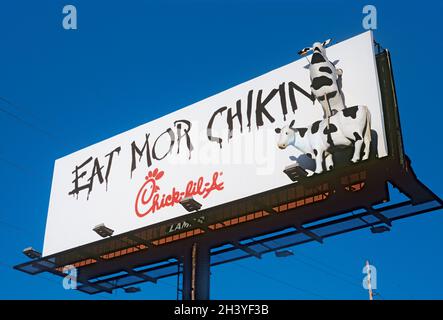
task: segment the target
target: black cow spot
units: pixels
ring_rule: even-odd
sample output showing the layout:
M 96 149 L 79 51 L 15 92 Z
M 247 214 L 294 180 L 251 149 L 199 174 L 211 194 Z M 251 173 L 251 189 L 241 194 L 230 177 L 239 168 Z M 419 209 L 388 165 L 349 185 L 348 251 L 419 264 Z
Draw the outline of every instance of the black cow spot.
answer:
M 314 155 L 317 156 L 318 155 L 318 151 L 315 149 L 313 149 Z
M 346 117 L 350 117 L 354 119 L 356 118 L 356 114 L 358 110 L 358 106 L 354 106 L 352 107 L 343 109 L 343 115 Z
M 306 128 L 297 128 L 297 130 L 302 138 L 304 137 L 308 129 Z
M 333 83 L 333 81 L 329 78 L 325 76 L 319 76 L 321 77 L 317 77 L 312 80 L 312 85 L 311 85 L 314 90 L 317 90 L 324 86 L 331 86 Z
M 337 91 L 333 91 L 331 92 L 326 94 L 326 95 L 329 101 L 332 97 L 333 99 L 337 93 Z M 319 102 L 320 101 L 323 101 L 325 99 L 324 96 L 322 96 L 318 97 Z
M 311 160 L 312 158 L 312 154 L 310 153 L 306 153 L 306 156 L 310 158 Z
M 320 53 L 314 52 L 314 53 L 311 60 L 311 64 L 322 63 L 322 62 L 326 62 L 324 58 Z
M 320 123 L 321 123 L 321 120 L 314 122 L 311 127 L 311 133 L 314 134 L 317 132 L 318 132 Z
M 358 132 L 354 132 L 353 134 L 355 138 L 355 141 L 362 140 L 362 138 Z
M 331 133 L 336 132 L 338 131 L 337 127 L 333 124 L 329 124 L 329 130 L 328 127 L 326 127 L 323 132 L 326 136 L 327 134 L 327 141 L 330 146 L 335 146 L 335 144 L 333 140 L 332 139 Z
M 337 127 L 333 124 L 331 124 L 333 123 L 329 124 L 329 130 L 328 127 L 325 128 L 323 132 L 325 135 L 329 135 L 334 132 L 337 132 L 338 131 Z
M 329 166 L 329 170 L 331 170 L 335 167 L 332 165 L 331 165 Z
M 324 67 L 320 67 L 319 70 L 319 71 L 324 72 L 331 74 L 332 74 L 332 70 L 328 67 L 326 66 L 322 66 Z

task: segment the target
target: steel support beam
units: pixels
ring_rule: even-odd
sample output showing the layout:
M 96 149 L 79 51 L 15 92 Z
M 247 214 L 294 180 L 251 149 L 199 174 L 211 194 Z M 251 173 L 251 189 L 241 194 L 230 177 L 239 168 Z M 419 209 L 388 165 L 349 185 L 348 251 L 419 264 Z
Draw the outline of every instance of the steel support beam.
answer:
M 145 280 L 156 284 L 157 283 L 157 279 L 146 275 L 141 273 L 138 273 L 133 270 L 129 268 L 125 268 L 124 271 L 128 272 L 127 273 L 135 276 Z
M 366 207 L 368 208 L 365 208 L 370 214 L 374 216 L 387 225 L 391 227 L 392 225 L 392 224 L 391 220 L 382 214 L 377 210 L 371 207 Z
M 231 241 L 231 244 L 235 246 L 237 248 L 259 259 L 261 259 L 261 254 L 253 250 L 247 246 L 241 244 L 237 241 Z
M 209 300 L 210 294 L 210 251 L 209 247 L 201 243 L 194 242 L 186 252 L 183 258 L 183 300 Z
M 323 238 L 315 233 L 307 229 L 306 229 L 300 225 L 295 225 L 296 230 L 308 236 L 318 242 L 322 244 L 323 242 Z

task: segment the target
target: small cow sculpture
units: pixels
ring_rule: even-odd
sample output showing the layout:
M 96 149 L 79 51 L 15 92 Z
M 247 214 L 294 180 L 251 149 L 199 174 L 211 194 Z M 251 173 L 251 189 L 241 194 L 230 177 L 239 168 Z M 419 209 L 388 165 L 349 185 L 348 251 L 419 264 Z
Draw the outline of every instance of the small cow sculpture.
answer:
M 341 94 L 340 89 L 337 83 L 338 76 L 342 76 L 342 69 L 336 69 L 334 64 L 328 60 L 325 48 L 331 42 L 331 38 L 322 43 L 318 42 L 314 43 L 312 47 L 305 48 L 298 52 L 302 56 L 307 54 L 308 52 L 313 51 L 313 54 L 309 66 L 311 85 L 311 92 L 321 105 L 324 112 L 324 119 L 328 118 L 336 112 L 344 109 L 345 107 L 342 95 Z
M 290 144 L 309 157 L 314 157 L 316 165 L 315 174 L 323 173 L 323 162 L 328 171 L 332 169 L 334 164 L 332 157 L 333 147 L 342 147 L 354 145 L 354 152 L 351 161 L 355 163 L 361 159 L 361 150 L 364 142 L 364 152 L 362 160 L 368 159 L 371 139 L 371 119 L 368 107 L 363 105 L 357 105 L 338 112 L 329 118 L 329 128 L 327 119 L 317 121 L 307 128 L 293 128 L 294 120 L 289 125 L 282 128 L 276 128 L 275 131 L 279 134 L 278 145 L 279 149 L 286 149 Z M 308 176 L 314 173 L 309 171 Z

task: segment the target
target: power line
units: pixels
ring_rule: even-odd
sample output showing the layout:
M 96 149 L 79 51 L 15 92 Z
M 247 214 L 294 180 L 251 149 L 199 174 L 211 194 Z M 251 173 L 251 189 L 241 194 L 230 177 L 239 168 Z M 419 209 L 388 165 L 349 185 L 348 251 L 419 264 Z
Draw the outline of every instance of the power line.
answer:
M 1 107 L 0 106 L 0 111 L 19 122 L 20 122 L 30 128 L 45 135 L 50 138 L 55 140 L 55 141 L 59 142 L 55 136 L 47 131 L 36 126 L 30 122 L 5 109 Z
M 4 267 L 7 267 L 8 269 L 12 267 L 8 264 L 2 261 L 0 261 L 0 265 Z
M 2 220 L 0 220 L 0 224 L 14 230 L 19 231 L 25 234 L 28 234 L 32 233 L 30 231 L 18 226 Z
M 337 269 L 330 265 L 326 263 L 320 261 L 301 253 L 297 253 L 297 257 L 298 256 L 300 255 L 326 267 L 331 269 L 336 270 L 337 273 L 340 273 L 345 276 L 353 279 L 354 277 L 351 275 L 347 273 Z M 402 290 L 403 291 L 407 291 L 403 287 L 394 281 L 392 280 L 385 281 L 391 284 Z M 414 299 L 414 296 L 412 294 L 408 293 L 408 296 L 412 299 Z M 377 293 L 374 293 L 374 296 L 377 295 L 381 297 L 381 294 Z M 361 284 L 359 284 L 359 287 L 361 287 Z M 355 284 L 357 284 L 356 281 Z
M 308 256 L 297 253 L 297 255 L 301 255 L 322 266 L 320 269 L 320 267 L 307 262 L 302 260 L 298 258 L 298 260 L 303 263 L 308 265 L 313 266 L 319 270 L 347 283 L 361 289 L 361 285 L 360 283 L 355 281 L 353 276 L 351 276 L 333 267 L 329 264 L 323 263 L 309 257 Z M 297 259 L 296 256 L 292 258 Z M 333 272 L 329 271 L 332 270 Z
M 361 288 L 361 284 L 359 284 L 356 282 L 345 280 L 344 278 L 340 278 L 335 275 L 334 274 L 319 268 L 314 265 L 310 264 L 307 263 L 301 260 L 298 261 L 304 263 L 307 265 L 309 265 L 315 267 L 319 270 L 332 276 L 340 280 L 347 282 L 347 283 L 356 287 Z M 370 295 L 374 298 L 378 296 L 381 300 L 385 300 L 383 296 L 377 291 L 378 292 L 372 292 Z M 345 274 L 347 273 L 342 273 Z M 295 260 L 295 257 L 294 258 Z
M 28 168 L 15 162 L 5 158 L 0 155 L 0 161 L 1 161 L 9 165 L 10 166 L 26 175 L 31 175 L 35 177 L 36 178 L 47 178 L 35 173 L 35 171 Z
M 4 162 L 5 163 L 19 171 L 26 175 L 30 174 L 37 178 L 43 178 L 43 177 L 36 175 L 33 171 L 26 168 L 14 162 L 4 158 L 0 156 L 0 161 Z M 8 222 L 1 220 L 0 219 L 0 224 L 16 231 L 19 231 L 25 234 L 31 234 L 31 231 L 24 228 Z
M 375 292 L 373 293 L 374 297 L 379 297 L 381 301 L 382 300 L 386 300 L 379 292 Z
M 356 287 L 361 288 L 361 284 L 345 278 L 342 276 L 340 276 L 340 273 L 345 276 L 354 279 L 354 277 L 339 270 L 331 266 L 314 259 L 306 255 L 297 252 L 297 256 L 288 256 L 291 258 L 295 260 L 311 267 L 313 267 L 322 272 L 334 277 L 351 285 Z M 304 261 L 298 257 L 299 255 L 303 256 L 320 265 L 322 265 L 322 267 L 320 267 L 314 264 Z M 335 274 L 329 270 L 335 270 Z M 274 241 L 273 241 L 275 245 L 279 245 Z
M 290 283 L 280 279 L 272 277 L 264 273 L 262 273 L 258 271 L 247 267 L 243 265 L 238 263 L 233 264 L 237 266 L 257 274 L 274 281 L 280 283 L 297 290 L 301 292 L 303 292 L 313 296 L 316 296 L 323 299 L 328 299 L 328 298 L 322 295 L 300 287 L 297 287 Z
M 2 96 L 0 96 L 0 101 L 1 101 L 14 108 L 22 111 L 23 112 L 28 113 L 30 115 L 34 118 L 36 118 L 35 114 L 29 111 L 24 109 L 25 108 L 20 107 L 14 103 L 7 99 Z
M 356 282 L 351 281 L 339 276 L 339 275 L 333 273 L 326 269 L 321 268 L 311 263 L 309 263 L 300 259 L 295 257 L 290 257 L 293 258 L 295 260 L 300 262 L 308 266 L 316 268 L 318 270 L 322 271 L 322 272 L 331 276 L 337 279 L 347 283 L 353 286 L 361 289 L 361 285 Z
M 354 278 L 353 276 L 334 267 L 329 264 L 322 262 L 311 257 L 305 254 L 299 253 L 298 251 L 297 256 L 302 256 L 312 261 L 321 265 L 326 269 L 331 269 L 336 271 L 337 275 L 341 274 L 344 278 L 340 278 L 331 273 L 326 271 L 322 269 L 317 266 L 313 265 L 315 267 L 319 270 L 323 272 L 327 273 L 337 278 L 338 279 L 345 281 L 354 286 L 357 287 L 361 288 L 362 287 L 360 283 L 345 279 L 344 277 L 347 277 L 351 279 L 355 279 Z M 394 281 L 390 280 L 391 281 L 386 281 L 386 282 L 391 284 L 404 291 L 405 291 L 404 288 Z M 374 292 L 374 297 L 379 296 L 382 300 L 386 300 L 385 299 L 380 293 L 376 292 Z M 416 298 L 412 295 L 413 294 L 408 293 L 409 298 L 414 299 Z M 307 263 L 300 259 L 297 261 L 307 264 Z M 295 256 L 290 257 L 297 260 Z
M 33 118 L 38 121 L 41 121 L 41 117 L 40 119 L 34 112 L 29 111 L 29 109 L 25 108 L 14 103 L 10 100 L 2 96 L 0 96 L 0 101 L 1 101 L 17 110 L 19 110 L 24 113 L 27 114 Z
M 40 126 L 36 125 L 32 122 L 27 120 L 20 116 L 0 106 L 0 111 L 10 117 L 28 127 L 50 138 L 59 144 L 63 143 L 58 137 L 58 136 L 44 129 Z M 4 97 L 0 96 L 0 100 L 6 104 L 15 108 L 16 109 L 26 113 L 36 120 L 40 122 L 41 120 L 36 117 L 33 113 L 23 108 L 12 102 Z
M 313 258 L 305 254 L 298 252 L 297 255 L 300 256 L 304 257 L 312 261 L 317 264 L 325 266 L 327 269 L 331 269 L 338 273 L 342 274 L 342 275 L 351 279 L 354 279 L 354 276 L 347 273 L 331 265 L 321 261 Z
M 329 264 L 324 263 L 320 261 L 310 257 L 304 254 L 298 253 L 297 252 L 297 256 L 301 255 L 310 260 L 322 266 L 323 267 L 320 267 L 311 263 L 309 263 L 295 256 L 290 256 L 290 258 L 309 266 L 316 268 L 316 269 L 337 279 L 345 282 L 353 286 L 361 289 L 362 287 L 363 286 L 359 283 L 352 280 L 347 279 L 344 277 L 350 277 L 348 278 L 354 279 L 354 277 L 334 267 L 333 267 Z M 378 295 L 379 297 L 383 299 L 381 295 L 382 294 L 377 293 L 373 293 L 374 296 Z M 334 269 L 336 274 L 335 274 L 329 271 Z

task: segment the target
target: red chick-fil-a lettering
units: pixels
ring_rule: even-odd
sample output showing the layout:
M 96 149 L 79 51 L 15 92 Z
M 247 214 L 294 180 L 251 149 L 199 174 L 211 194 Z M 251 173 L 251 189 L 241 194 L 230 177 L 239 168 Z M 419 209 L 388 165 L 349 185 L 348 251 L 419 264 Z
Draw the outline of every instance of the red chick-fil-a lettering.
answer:
M 195 196 L 201 196 L 203 199 L 207 197 L 214 191 L 222 191 L 225 183 L 218 181 L 221 175 L 222 177 L 223 172 L 214 172 L 212 175 L 212 180 L 209 182 L 205 182 L 204 177 L 200 177 L 196 180 L 191 180 L 187 183 L 184 191 L 180 191 L 174 186 L 169 193 L 161 194 L 159 193 L 160 189 L 158 182 L 164 175 L 164 171 L 159 171 L 157 168 L 152 171 L 149 171 L 147 176 L 145 177 L 145 181 L 137 193 L 135 204 L 135 211 L 138 217 L 143 217 L 150 213 L 153 213 L 165 207 L 170 207 L 179 203 L 182 199 Z

